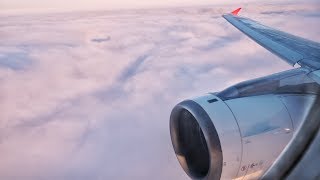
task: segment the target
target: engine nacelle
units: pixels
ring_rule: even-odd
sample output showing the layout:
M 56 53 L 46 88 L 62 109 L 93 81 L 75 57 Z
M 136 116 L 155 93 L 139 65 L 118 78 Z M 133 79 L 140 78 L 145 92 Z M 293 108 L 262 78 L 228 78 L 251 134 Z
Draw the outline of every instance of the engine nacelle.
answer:
M 293 70 L 252 81 L 248 81 L 231 87 L 219 93 L 208 94 L 204 96 L 184 101 L 175 106 L 171 114 L 170 121 L 170 132 L 173 145 L 177 158 L 185 172 L 193 179 L 258 179 L 272 164 L 290 140 L 295 130 L 299 124 L 307 115 L 320 89 L 319 86 L 311 86 L 312 82 L 305 76 L 304 71 Z M 304 83 L 292 85 L 290 78 L 303 77 L 309 80 Z M 300 88 L 302 84 L 304 88 Z M 296 93 L 299 91 L 303 93 Z

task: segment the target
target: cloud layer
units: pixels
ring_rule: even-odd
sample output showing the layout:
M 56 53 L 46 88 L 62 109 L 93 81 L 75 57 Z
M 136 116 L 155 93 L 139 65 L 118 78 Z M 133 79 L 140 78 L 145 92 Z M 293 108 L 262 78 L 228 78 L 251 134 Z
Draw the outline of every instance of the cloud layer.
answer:
M 169 131 L 169 117 L 172 107 L 183 99 L 222 89 L 237 82 L 292 68 L 247 38 L 221 18 L 221 13 L 229 11 L 230 7 L 222 7 L 174 8 L 170 9 L 113 11 L 19 16 L 0 16 L 0 23 L 0 151 L 0 179 L 183 179 L 187 177 L 179 166 L 171 146 Z M 246 5 L 244 14 L 273 27 L 320 42 L 319 6 L 311 5 L 292 5 L 287 6 L 271 5 Z

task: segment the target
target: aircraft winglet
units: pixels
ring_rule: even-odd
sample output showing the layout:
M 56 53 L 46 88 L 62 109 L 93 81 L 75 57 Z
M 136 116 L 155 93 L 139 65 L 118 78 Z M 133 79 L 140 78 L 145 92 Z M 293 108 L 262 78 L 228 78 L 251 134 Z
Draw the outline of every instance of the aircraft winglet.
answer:
M 239 12 L 242 8 L 239 8 L 235 10 L 230 13 L 234 15 L 237 16 Z

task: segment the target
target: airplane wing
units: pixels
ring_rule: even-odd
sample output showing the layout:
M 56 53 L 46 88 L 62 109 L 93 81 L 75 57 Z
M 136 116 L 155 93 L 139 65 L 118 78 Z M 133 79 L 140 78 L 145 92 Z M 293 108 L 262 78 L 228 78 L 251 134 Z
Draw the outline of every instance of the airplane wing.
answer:
M 228 14 L 223 15 L 224 18 L 234 26 L 256 42 L 291 65 L 299 64 L 304 69 L 308 69 L 310 73 L 307 75 L 320 84 L 320 43 L 315 42 L 269 27 L 248 18 L 237 16 L 241 8 L 239 8 Z M 285 179 L 302 179 L 307 178 L 312 179 L 317 176 L 318 178 L 319 170 L 314 168 L 315 162 L 319 162 L 319 159 L 315 149 L 319 150 L 320 144 L 319 118 L 320 110 L 320 97 L 318 95 L 308 116 L 297 130 L 296 134 L 284 150 L 273 164 L 261 178 L 262 180 L 273 179 L 283 179 L 283 177 L 288 177 Z
M 183 101 L 174 107 L 170 116 L 170 134 L 174 150 L 181 166 L 190 178 L 197 179 L 260 179 L 264 180 L 275 179 L 286 179 L 290 180 L 301 179 L 319 179 L 320 175 L 319 168 L 315 168 L 320 160 L 319 152 L 320 146 L 320 123 L 319 119 L 320 109 L 320 44 L 268 27 L 250 19 L 238 16 L 241 7 L 228 14 L 222 16 L 256 42 L 292 65 L 299 64 L 301 67 L 259 78 L 242 82 L 229 87 L 222 91 L 208 94 Z
M 226 14 L 222 16 L 234 26 L 252 39 L 259 44 L 291 65 L 299 64 L 302 67 L 312 70 L 316 70 L 320 69 L 320 43 L 315 42 L 283 32 L 267 26 L 263 25 L 260 23 L 245 17 L 237 16 L 241 8 L 239 8 L 229 14 Z M 319 72 L 316 74 L 320 74 Z

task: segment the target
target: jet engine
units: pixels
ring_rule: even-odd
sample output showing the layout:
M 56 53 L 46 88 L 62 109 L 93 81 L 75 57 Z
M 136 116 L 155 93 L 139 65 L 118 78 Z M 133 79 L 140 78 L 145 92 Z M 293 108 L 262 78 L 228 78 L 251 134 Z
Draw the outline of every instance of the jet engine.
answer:
M 291 70 L 256 79 L 247 81 L 237 84 L 217 93 L 209 93 L 203 96 L 183 101 L 175 106 L 170 117 L 170 130 L 171 138 L 175 153 L 180 164 L 189 177 L 193 179 L 257 179 L 261 177 L 273 163 L 291 139 L 295 131 L 303 120 L 307 117 L 311 107 L 320 91 L 319 85 L 308 77 L 308 70 L 301 68 Z

